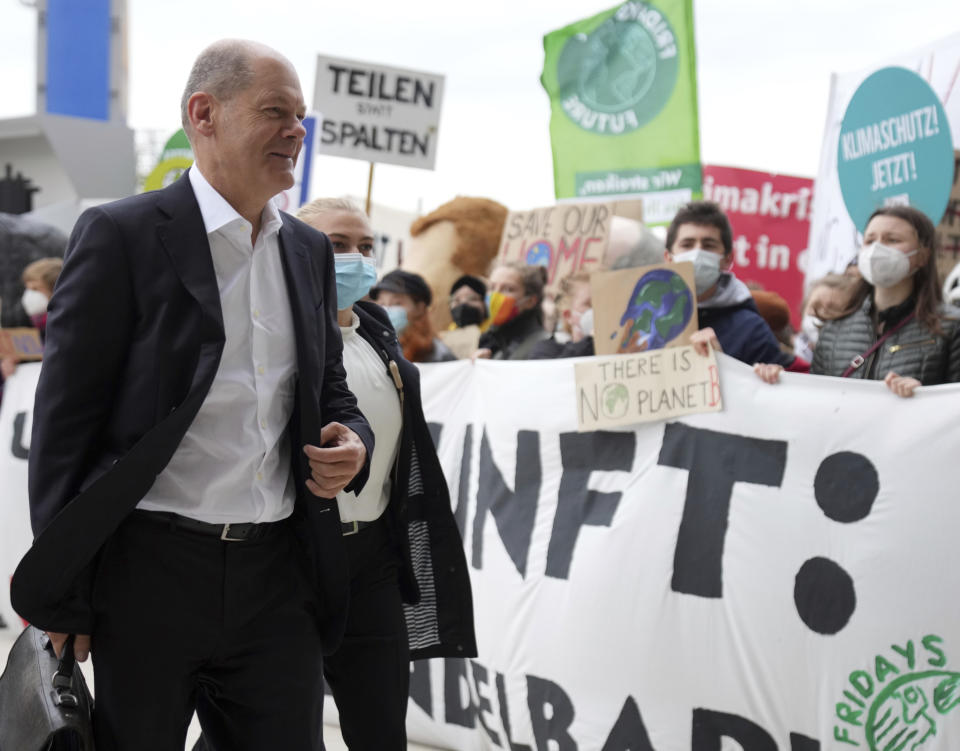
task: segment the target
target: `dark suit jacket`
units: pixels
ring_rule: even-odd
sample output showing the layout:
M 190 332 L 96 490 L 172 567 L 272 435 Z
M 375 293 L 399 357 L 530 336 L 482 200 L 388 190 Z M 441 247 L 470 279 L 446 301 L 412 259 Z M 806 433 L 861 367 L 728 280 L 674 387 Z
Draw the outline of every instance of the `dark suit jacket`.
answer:
M 14 608 L 31 623 L 49 631 L 88 633 L 94 628 L 90 599 L 98 550 L 150 487 L 173 454 L 207 394 L 216 373 L 225 338 L 217 282 L 202 217 L 187 175 L 170 187 L 87 210 L 75 225 L 49 311 L 45 357 L 36 395 L 29 463 L 30 512 L 36 540 L 15 573 L 11 593 Z M 342 631 L 348 593 L 348 577 L 335 501 L 314 498 L 303 484 L 310 471 L 301 445 L 319 443 L 321 425 L 337 420 L 356 432 L 367 447 L 368 462 L 350 487 L 363 487 L 374 437 L 347 387 L 341 360 L 342 344 L 336 320 L 336 294 L 333 256 L 327 236 L 284 214 L 279 242 L 295 331 L 298 381 L 291 423 L 292 468 L 297 486 L 296 525 L 321 600 L 321 632 L 326 650 L 333 649 Z

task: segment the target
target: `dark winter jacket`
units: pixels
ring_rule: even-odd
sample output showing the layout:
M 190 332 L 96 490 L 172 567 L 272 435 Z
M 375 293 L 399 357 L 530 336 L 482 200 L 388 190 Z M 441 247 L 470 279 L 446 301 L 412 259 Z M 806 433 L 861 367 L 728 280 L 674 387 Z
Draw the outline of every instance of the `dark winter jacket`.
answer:
M 795 356 L 783 352 L 770 327 L 760 315 L 749 289 L 731 273 L 725 271 L 721 276 L 716 293 L 708 300 L 701 302 L 698 306 L 698 321 L 700 329 L 709 327 L 713 328 L 723 352 L 749 365 L 760 363 L 779 364 L 789 369 L 794 364 Z
M 390 497 L 385 517 L 399 545 L 403 564 L 400 580 L 412 659 L 447 656 L 468 657 L 476 655 L 471 587 L 462 540 L 451 508 L 448 487 L 423 413 L 418 369 L 403 357 L 396 335 L 383 308 L 375 303 L 361 301 L 352 306 L 360 321 L 357 331 L 379 354 L 389 375 L 389 362 L 395 362 L 401 382 L 402 429 Z
M 523 312 L 502 326 L 489 328 L 481 337 L 479 343 L 479 348 L 488 348 L 492 351 L 491 359 L 500 360 L 520 360 L 529 359 L 530 352 L 537 343 L 549 337 L 536 310 L 532 309 Z
M 532 349 L 528 358 L 532 360 L 541 359 L 555 359 L 590 356 L 595 355 L 594 341 L 592 336 L 588 336 L 577 342 L 562 343 L 551 337 L 538 342 Z
M 881 380 L 891 371 L 901 376 L 916 378 L 924 385 L 960 382 L 960 309 L 944 305 L 941 309 L 942 334 L 936 335 L 914 317 L 893 334 L 849 376 L 860 379 Z M 821 330 L 815 350 L 811 373 L 841 376 L 855 358 L 866 353 L 878 339 L 876 318 L 872 298 L 868 296 L 859 310 L 843 318 L 827 322 Z

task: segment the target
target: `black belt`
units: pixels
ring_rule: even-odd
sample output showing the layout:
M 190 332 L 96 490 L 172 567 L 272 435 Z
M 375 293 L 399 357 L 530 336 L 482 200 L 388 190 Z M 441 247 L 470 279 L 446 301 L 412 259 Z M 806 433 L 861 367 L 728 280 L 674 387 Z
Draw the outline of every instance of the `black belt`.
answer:
M 348 536 L 356 534 L 360 531 L 371 526 L 377 522 L 375 521 L 354 521 L 350 522 L 341 522 L 341 531 L 343 536 Z
M 207 536 L 216 537 L 224 541 L 233 542 L 251 541 L 261 539 L 280 528 L 286 520 L 282 520 L 275 522 L 253 523 L 231 523 L 217 524 L 205 522 L 170 512 L 163 512 L 137 509 L 135 513 L 138 517 L 157 523 L 167 524 L 171 527 Z

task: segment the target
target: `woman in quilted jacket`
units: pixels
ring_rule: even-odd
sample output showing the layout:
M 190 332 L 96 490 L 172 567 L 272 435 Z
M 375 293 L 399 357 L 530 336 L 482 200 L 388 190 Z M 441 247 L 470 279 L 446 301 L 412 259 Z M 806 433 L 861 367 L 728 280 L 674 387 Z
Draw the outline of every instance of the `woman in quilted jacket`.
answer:
M 820 332 L 811 369 L 811 373 L 883 381 L 892 392 L 902 397 L 911 397 L 918 386 L 960 382 L 960 309 L 944 304 L 937 276 L 935 252 L 936 238 L 934 225 L 923 212 L 908 206 L 888 206 L 876 210 L 868 221 L 857 261 L 863 279 L 853 287 L 848 304 L 826 321 Z M 756 369 L 761 378 L 771 383 L 778 379 L 777 366 L 757 365 Z

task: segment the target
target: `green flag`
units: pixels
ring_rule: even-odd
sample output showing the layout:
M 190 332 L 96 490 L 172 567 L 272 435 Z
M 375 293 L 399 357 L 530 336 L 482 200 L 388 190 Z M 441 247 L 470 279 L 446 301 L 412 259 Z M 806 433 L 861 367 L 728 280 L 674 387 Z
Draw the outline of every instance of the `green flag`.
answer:
M 645 222 L 668 221 L 677 205 L 701 193 L 696 70 L 692 0 L 658 0 L 654 3 L 633 0 L 544 36 L 545 62 L 541 81 L 551 100 L 551 129 L 556 197 L 566 198 L 645 193 Z

